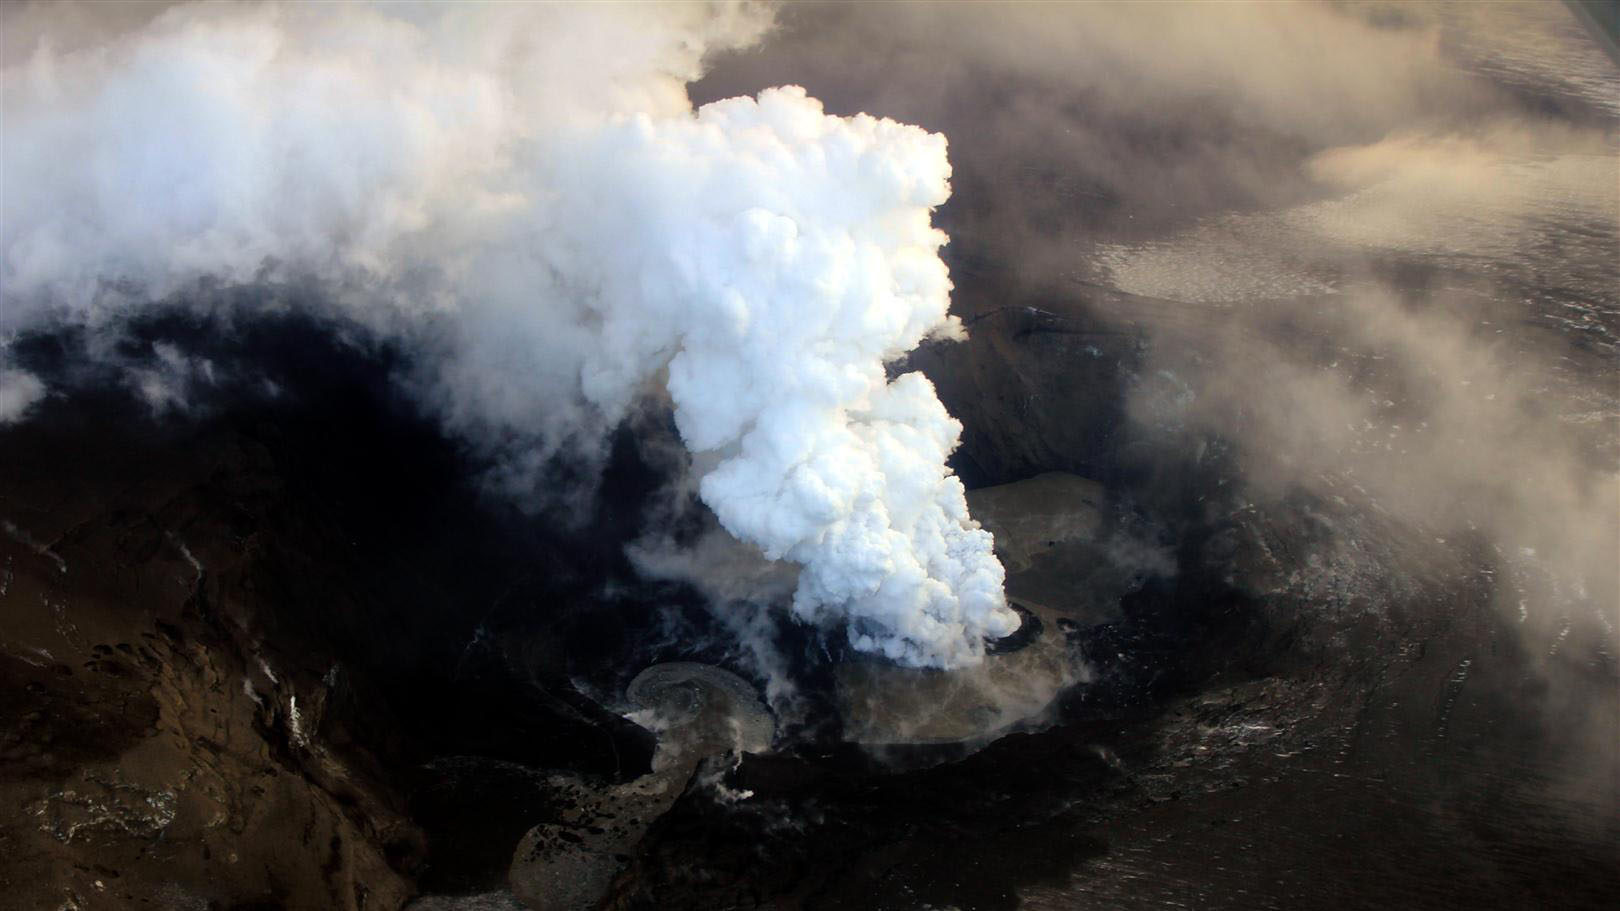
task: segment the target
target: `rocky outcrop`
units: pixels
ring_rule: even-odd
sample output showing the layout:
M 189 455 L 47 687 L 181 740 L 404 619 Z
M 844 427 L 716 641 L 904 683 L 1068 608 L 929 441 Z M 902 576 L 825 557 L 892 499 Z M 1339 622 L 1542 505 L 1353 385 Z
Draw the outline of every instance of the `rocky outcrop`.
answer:
M 0 741 L 0 804 L 22 810 L 0 815 L 0 888 L 15 907 L 50 909 L 173 908 L 397 908 L 413 891 L 406 865 L 421 852 L 421 837 L 373 777 L 329 747 L 323 709 L 343 683 L 338 669 L 312 675 L 305 661 L 283 663 L 279 649 L 254 640 L 254 617 L 275 607 L 255 597 L 256 546 L 239 510 L 270 491 L 246 482 L 265 466 L 249 451 L 203 454 L 239 460 L 230 474 L 197 473 L 197 464 L 168 465 L 163 473 L 117 470 L 95 477 L 46 471 L 20 457 L 10 464 L 0 502 L 8 524 L 0 543 Z M 61 455 L 37 438 L 33 456 Z

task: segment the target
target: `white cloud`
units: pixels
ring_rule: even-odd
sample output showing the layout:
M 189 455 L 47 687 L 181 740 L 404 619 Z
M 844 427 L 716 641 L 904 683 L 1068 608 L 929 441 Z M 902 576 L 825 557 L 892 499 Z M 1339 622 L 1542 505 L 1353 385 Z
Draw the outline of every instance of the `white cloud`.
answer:
M 7 299 L 0 332 L 62 320 L 101 325 L 206 278 L 236 283 L 315 277 L 336 311 L 413 346 L 422 371 L 412 384 L 455 432 L 523 449 L 531 462 L 564 445 L 588 451 L 648 387 L 664 376 L 682 437 L 693 452 L 714 454 L 699 491 L 729 532 L 803 568 L 793 607 L 802 619 L 847 624 L 855 646 L 913 664 L 953 666 L 978 660 L 985 637 L 1006 634 L 1017 622 L 1002 598 L 1002 571 L 945 463 L 961 432 L 919 373 L 888 380 L 884 367 L 928 337 L 959 335 L 931 213 L 950 193 L 944 137 L 884 119 L 831 117 L 801 89 L 784 87 L 691 110 L 684 88 L 710 50 L 752 43 L 769 27 L 769 15 L 750 5 L 255 6 L 201 4 L 173 7 L 111 36 L 53 44 L 47 22 L 32 53 L 5 70 L 0 269 Z M 197 372 L 166 357 L 142 388 L 157 409 L 184 401 L 173 376 Z

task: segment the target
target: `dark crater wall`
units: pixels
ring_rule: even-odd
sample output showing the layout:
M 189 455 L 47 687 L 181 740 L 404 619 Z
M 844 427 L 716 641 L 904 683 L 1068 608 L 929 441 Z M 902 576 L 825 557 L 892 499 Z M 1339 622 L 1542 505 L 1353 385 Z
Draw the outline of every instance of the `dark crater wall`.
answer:
M 225 907 L 397 907 L 420 882 L 501 879 L 505 868 L 459 840 L 501 838 L 501 818 L 524 812 L 494 782 L 503 763 L 632 778 L 648 767 L 651 737 L 579 695 L 567 680 L 571 661 L 590 667 L 615 640 L 632 636 L 633 616 L 590 611 L 602 582 L 627 572 L 620 547 L 640 505 L 634 448 L 612 460 L 600 514 L 560 528 L 480 495 L 475 462 L 405 403 L 395 382 L 396 356 L 332 327 L 293 317 L 250 320 L 228 326 L 175 313 L 130 327 L 120 358 L 136 365 L 158 340 L 211 359 L 230 378 L 196 391 L 189 414 L 152 415 L 125 385 L 123 369 L 88 366 L 76 334 L 23 339 L 18 353 L 57 390 L 35 419 L 5 430 L 0 514 L 5 518 L 4 734 L 0 771 L 13 805 L 35 809 L 5 817 L 0 881 L 27 898 L 26 907 L 56 907 L 66 894 L 139 903 L 172 893 Z M 472 757 L 496 770 L 469 782 L 427 763 L 448 756 Z M 531 822 L 509 822 L 513 842 Z
M 652 415 L 615 436 L 597 508 L 587 516 L 523 511 L 480 492 L 478 455 L 444 437 L 399 394 L 400 357 L 351 328 L 280 315 L 225 324 L 176 312 L 131 326 L 120 367 L 85 368 L 74 334 L 25 339 L 18 350 L 59 391 L 34 420 L 0 431 L 5 620 L 0 632 L 0 789 L 21 812 L 0 819 L 0 882 L 29 907 L 396 908 L 414 894 L 500 890 L 513 846 L 531 827 L 568 814 L 546 776 L 562 770 L 600 781 L 630 781 L 648 770 L 652 737 L 604 708 L 642 666 L 671 659 L 730 663 L 728 647 L 692 591 L 635 580 L 621 548 L 659 514 L 649 506 L 667 471 L 667 420 Z M 1535 654 L 1490 610 L 1498 557 L 1479 539 L 1441 544 L 1374 511 L 1301 493 L 1257 508 L 1213 480 L 1232 467 L 1215 439 L 1199 454 L 1164 446 L 1120 416 L 1144 336 L 1086 315 L 1121 303 L 1101 295 L 1067 312 L 1003 309 L 974 321 L 972 342 L 916 354 L 966 424 L 963 473 L 982 484 L 1049 469 L 1094 473 L 1174 544 L 1175 569 L 1125 598 L 1118 620 L 1057 629 L 1089 661 L 1094 679 L 1064 695 L 1048 721 L 972 754 L 942 746 L 884 755 L 840 745 L 836 720 L 823 716 L 774 755 L 711 762 L 627 858 L 607 902 L 621 908 L 1069 907 L 1083 897 L 1114 907 L 1156 907 L 1170 899 L 1219 908 L 1245 894 L 1310 906 L 1325 882 L 1344 894 L 1343 906 L 1600 907 L 1614 894 L 1612 784 L 1568 774 L 1587 749 L 1559 724 L 1571 700 L 1613 691 L 1614 657 L 1577 638 L 1561 654 Z M 153 417 L 124 381 L 159 339 L 212 358 L 229 380 L 199 390 L 189 413 Z M 799 682 L 829 715 L 823 640 L 790 631 L 781 642 Z M 1024 394 L 1044 397 L 1042 408 L 1014 408 Z

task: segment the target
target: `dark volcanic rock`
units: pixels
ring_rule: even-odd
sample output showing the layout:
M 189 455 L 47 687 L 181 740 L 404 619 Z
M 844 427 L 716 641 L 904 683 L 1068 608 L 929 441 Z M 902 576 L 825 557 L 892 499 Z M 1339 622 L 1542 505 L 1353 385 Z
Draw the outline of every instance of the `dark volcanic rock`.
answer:
M 477 474 L 431 425 L 396 406 L 386 354 L 352 348 L 328 327 L 286 318 L 233 329 L 165 317 L 134 328 L 200 347 L 222 364 L 268 373 L 270 381 L 211 391 L 190 414 L 153 415 L 126 393 L 115 370 L 74 374 L 73 336 L 25 340 L 20 347 L 59 392 L 33 420 L 0 431 L 6 467 L 0 484 L 0 798 L 20 811 L 0 817 L 0 883 L 22 907 L 398 908 L 424 883 L 474 888 L 500 885 L 514 841 L 536 822 L 509 793 L 445 773 L 432 760 L 450 755 L 631 777 L 649 767 L 652 737 L 574 693 L 556 639 L 501 635 L 502 627 L 553 621 L 576 579 L 594 587 L 604 575 L 589 530 L 550 546 L 513 529 L 544 526 L 486 506 L 468 480 Z M 486 830 L 498 810 L 520 813 L 508 840 L 484 850 L 467 850 L 469 829 Z
M 253 617 L 270 607 L 254 593 L 265 543 L 252 541 L 255 506 L 274 496 L 260 452 L 214 446 L 149 462 L 138 441 L 114 455 L 80 454 L 64 445 L 89 441 L 50 438 L 48 426 L 10 433 L 6 444 L 16 447 L 0 497 L 10 526 L 0 545 L 5 623 L 0 638 L 0 722 L 8 748 L 0 757 L 0 786 L 6 806 L 23 808 L 0 819 L 0 883 L 18 907 L 321 907 L 354 909 L 398 906 L 412 891 L 408 865 L 421 854 L 422 836 L 363 762 L 347 762 L 327 744 L 324 708 L 341 684 L 257 637 Z

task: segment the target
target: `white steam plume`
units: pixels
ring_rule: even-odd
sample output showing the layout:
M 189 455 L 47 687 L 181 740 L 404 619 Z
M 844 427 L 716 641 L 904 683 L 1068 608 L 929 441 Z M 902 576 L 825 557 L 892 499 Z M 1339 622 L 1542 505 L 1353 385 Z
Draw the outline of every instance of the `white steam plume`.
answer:
M 944 465 L 961 432 L 919 373 L 888 380 L 884 367 L 928 337 L 959 335 L 931 213 L 949 194 L 944 138 L 887 120 L 831 117 L 800 88 L 784 88 L 691 110 L 684 90 L 710 49 L 748 45 L 769 26 L 768 16 L 747 5 L 323 7 L 195 5 L 169 8 L 114 35 L 53 34 L 51 10 L 9 14 L 36 42 L 6 59 L 0 250 L 4 334 L 66 320 L 101 326 L 206 277 L 241 283 L 315 277 L 339 312 L 413 345 L 424 367 L 415 384 L 449 427 L 474 439 L 518 437 L 534 455 L 599 441 L 651 381 L 664 376 L 684 442 L 709 465 L 699 492 L 729 532 L 802 567 L 793 610 L 809 622 L 846 624 L 855 647 L 914 665 L 956 666 L 978 660 L 985 640 L 1013 629 L 989 535 L 968 517 L 961 484 Z

